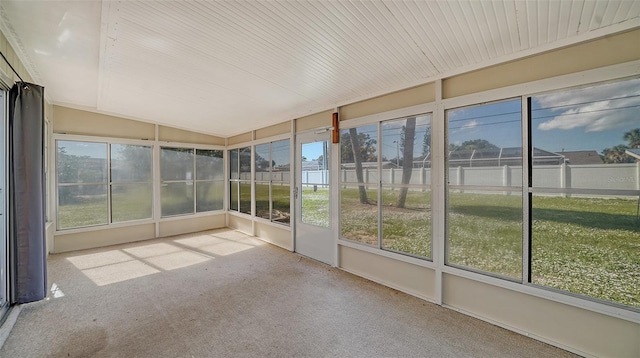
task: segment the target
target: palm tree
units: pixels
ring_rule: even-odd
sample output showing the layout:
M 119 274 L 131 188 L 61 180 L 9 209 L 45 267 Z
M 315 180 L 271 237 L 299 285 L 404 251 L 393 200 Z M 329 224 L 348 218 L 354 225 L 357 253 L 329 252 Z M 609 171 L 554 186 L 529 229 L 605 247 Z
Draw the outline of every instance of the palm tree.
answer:
M 356 128 L 350 128 L 349 130 L 351 145 L 353 156 L 356 175 L 358 183 L 360 203 L 363 204 L 367 204 L 368 200 L 365 186 L 363 185 L 364 181 L 362 162 L 362 155 L 358 134 Z
M 607 148 L 603 150 L 603 156 L 604 162 L 608 164 L 623 163 L 632 163 L 634 162 L 633 158 L 625 153 L 625 150 L 629 148 L 625 145 L 618 145 L 611 148 Z
M 409 185 L 413 169 L 413 160 L 414 140 L 416 124 L 416 118 L 414 117 L 406 120 L 406 126 L 403 127 L 403 136 L 402 140 L 403 144 L 403 155 L 402 164 L 403 168 L 402 173 L 402 185 Z M 401 188 L 397 201 L 397 208 L 404 208 L 408 192 L 408 187 L 405 186 Z
M 627 141 L 628 143 L 628 147 L 634 149 L 640 148 L 640 128 L 636 128 L 629 131 L 624 134 L 623 139 Z

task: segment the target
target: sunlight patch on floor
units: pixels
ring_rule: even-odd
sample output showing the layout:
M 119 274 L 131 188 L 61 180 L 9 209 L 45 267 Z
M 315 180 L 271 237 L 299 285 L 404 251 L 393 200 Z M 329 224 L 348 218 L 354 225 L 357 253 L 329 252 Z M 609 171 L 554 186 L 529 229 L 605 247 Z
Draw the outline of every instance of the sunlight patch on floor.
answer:
M 161 272 L 160 271 L 138 260 L 130 260 L 132 261 L 118 263 L 84 270 L 81 271 L 98 286 L 102 286 L 145 276 L 157 273 Z
M 211 260 L 211 258 L 195 253 L 183 250 L 183 251 L 173 253 L 165 255 L 153 257 L 148 258 L 146 261 L 155 266 L 167 271 L 186 267 L 205 262 Z
M 166 271 L 178 269 L 206 262 L 214 258 L 168 243 L 151 243 L 153 244 L 142 245 L 121 249 L 70 257 L 66 258 L 87 277 L 99 286 L 121 282 Z
M 58 285 L 55 283 L 53 283 L 50 290 L 51 293 L 53 298 L 60 298 L 65 296 L 65 295 Z
M 256 246 L 255 244 L 251 244 L 239 242 L 236 240 L 231 240 L 224 238 L 220 238 L 218 234 L 214 235 L 200 235 L 198 236 L 174 240 L 174 242 L 202 251 L 218 256 L 226 256 L 250 249 Z M 239 238 L 246 238 L 246 235 L 242 234 Z
M 159 256 L 173 253 L 183 251 L 183 249 L 173 245 L 165 243 L 157 243 L 155 244 L 151 244 L 129 248 L 121 250 L 127 253 L 138 258 L 146 258 Z
M 66 259 L 79 269 L 83 270 L 125 262 L 132 260 L 131 256 L 119 250 L 111 250 L 102 252 L 71 257 Z

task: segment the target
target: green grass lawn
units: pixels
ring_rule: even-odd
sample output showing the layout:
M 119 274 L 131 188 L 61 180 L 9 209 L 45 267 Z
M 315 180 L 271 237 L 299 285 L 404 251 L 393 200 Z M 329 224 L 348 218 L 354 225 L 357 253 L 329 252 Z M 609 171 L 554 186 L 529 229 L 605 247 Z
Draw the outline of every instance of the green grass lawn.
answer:
M 329 227 L 330 219 L 330 211 L 329 190 L 325 188 L 317 188 L 315 191 L 313 187 L 303 187 L 301 192 L 302 208 L 301 214 L 302 222 L 323 227 Z
M 383 188 L 382 193 L 382 239 L 383 248 L 406 253 L 416 256 L 431 258 L 431 212 L 430 207 L 431 197 L 430 192 L 409 191 L 404 208 L 400 208 L 396 206 L 399 189 Z M 377 210 L 378 190 L 367 190 L 368 204 L 361 204 L 359 200 L 359 192 L 357 187 L 341 188 L 341 237 L 375 246 L 378 246 L 378 214 Z
M 290 188 L 288 184 L 279 185 L 278 183 L 273 183 L 271 191 L 271 197 L 273 201 L 273 205 L 271 213 L 269 212 L 270 208 L 269 197 L 269 183 L 261 183 L 256 185 L 255 195 L 256 193 L 256 216 L 266 219 L 270 219 L 276 222 L 287 224 L 290 222 Z M 243 198 L 241 195 L 241 200 L 250 202 L 250 191 Z
M 60 190 L 61 194 L 66 195 L 65 203 L 60 205 L 58 213 L 58 228 L 65 229 L 105 224 L 108 222 L 107 194 L 90 194 L 84 195 L 74 187 L 66 187 L 66 191 Z M 112 184 L 112 200 L 111 205 L 112 223 L 146 219 L 152 218 L 152 186 L 148 184 Z M 161 206 L 163 216 L 178 215 L 188 213 L 193 213 L 194 208 L 193 197 L 193 186 L 182 183 L 177 183 L 173 186 L 162 186 Z M 223 188 L 224 182 L 204 182 L 197 182 L 197 197 L 196 206 L 197 212 L 223 209 Z
M 532 253 L 532 282 L 538 284 L 640 308 L 640 222 L 636 216 L 638 200 L 547 197 L 537 196 L 533 198 Z M 454 264 L 513 278 L 519 280 L 522 275 L 522 205 L 520 196 L 495 194 L 449 193 L 449 223 L 448 262 Z M 385 189 L 383 193 L 383 248 L 419 256 L 431 257 L 429 193 L 409 192 L 406 209 L 393 208 L 396 192 Z M 377 246 L 377 190 L 368 190 L 369 204 L 360 204 L 357 187 L 341 189 L 341 234 L 343 238 Z
M 448 253 L 447 257 L 448 263 L 472 268 L 518 279 L 522 278 L 522 197 L 515 195 L 449 193 L 449 217 L 448 226 L 449 230 Z
M 585 198 L 533 197 L 532 279 L 534 283 L 624 304 L 640 308 L 640 222 L 637 216 L 638 200 Z
M 101 195 L 77 196 L 73 203 L 64 204 L 60 204 L 57 214 L 58 216 L 58 229 L 65 229 L 95 225 L 106 224 L 108 220 L 107 201 L 106 193 Z

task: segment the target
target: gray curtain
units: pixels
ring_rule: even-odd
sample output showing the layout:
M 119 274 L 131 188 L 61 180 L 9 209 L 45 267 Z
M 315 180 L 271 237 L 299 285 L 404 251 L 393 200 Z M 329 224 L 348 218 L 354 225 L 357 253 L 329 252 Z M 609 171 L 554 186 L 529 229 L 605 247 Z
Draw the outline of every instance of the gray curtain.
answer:
M 43 299 L 47 293 L 46 262 L 45 212 L 44 149 L 44 88 L 30 83 L 16 83 L 9 93 L 9 128 L 8 133 L 9 155 L 9 233 L 10 249 L 13 256 L 13 286 L 12 303 L 25 303 Z

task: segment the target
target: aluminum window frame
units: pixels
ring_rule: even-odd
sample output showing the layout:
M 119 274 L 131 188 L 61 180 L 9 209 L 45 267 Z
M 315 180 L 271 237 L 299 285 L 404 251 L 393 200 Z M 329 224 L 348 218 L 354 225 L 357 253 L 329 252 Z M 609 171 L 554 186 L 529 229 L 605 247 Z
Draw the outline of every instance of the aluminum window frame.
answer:
M 226 147 L 222 145 L 217 145 L 160 141 L 156 140 L 105 137 L 59 133 L 53 133 L 51 139 L 53 146 L 57 148 L 57 140 L 69 141 L 94 142 L 113 144 L 126 144 L 152 147 L 152 166 L 153 186 L 152 207 L 153 217 L 149 219 L 137 220 L 65 229 L 61 229 L 57 226 L 58 210 L 58 173 L 57 154 L 51 153 L 50 158 L 52 166 L 50 172 L 56 175 L 51 181 L 52 188 L 51 193 L 56 196 L 52 200 L 52 221 L 55 225 L 54 235 L 63 235 L 109 229 L 151 224 L 156 224 L 156 236 L 159 235 L 158 227 L 161 222 L 216 215 L 223 213 L 227 200 L 223 199 L 223 208 L 218 210 L 167 217 L 160 217 L 160 159 L 159 152 L 161 146 L 180 148 L 211 149 L 223 151 L 223 176 L 226 183 L 227 173 L 227 166 Z M 223 198 L 226 198 L 227 189 L 224 188 Z
M 340 211 L 338 209 L 337 231 L 338 239 L 337 244 L 362 250 L 416 264 L 427 267 L 434 267 L 434 259 L 436 255 L 434 241 L 435 224 L 432 214 L 431 237 L 431 254 L 429 258 L 400 251 L 393 250 L 383 247 L 382 208 L 382 189 L 391 183 L 383 183 L 379 174 L 377 182 L 371 184 L 377 191 L 377 245 L 371 245 L 366 243 L 345 238 L 341 234 L 342 223 Z M 376 125 L 377 133 L 376 137 L 377 169 L 381 174 L 382 158 L 380 147 L 382 140 L 382 126 L 384 122 L 405 120 L 408 118 L 429 115 L 430 119 L 429 126 L 432 130 L 431 139 L 431 147 L 433 152 L 434 136 L 434 124 L 436 107 L 435 102 L 422 104 L 374 114 L 352 119 L 340 123 L 340 130 Z M 436 203 L 432 188 L 434 172 L 431 168 L 431 184 L 427 185 L 417 184 L 394 184 L 394 187 L 404 187 L 424 189 L 432 193 L 430 205 L 432 209 Z M 358 181 L 344 181 L 342 175 L 338 173 L 337 178 L 338 197 L 336 202 L 339 209 L 342 202 L 342 187 L 346 185 L 350 187 L 359 185 Z M 341 154 L 342 146 L 338 144 L 339 149 L 333 159 L 339 168 L 341 164 Z M 367 187 L 367 183 L 363 184 Z
M 56 189 L 55 193 L 56 213 L 59 213 L 60 209 L 60 187 L 69 187 L 81 185 L 104 185 L 107 197 L 106 200 L 107 204 L 106 206 L 107 214 L 105 223 L 94 224 L 62 228 L 60 226 L 60 215 L 56 215 L 56 219 L 55 223 L 57 231 L 62 231 L 66 232 L 69 230 L 107 226 L 112 223 L 111 216 L 111 208 L 110 185 L 111 176 L 110 169 L 111 162 L 110 155 L 110 146 L 108 141 L 104 140 L 84 140 L 78 137 L 78 138 L 54 138 L 55 154 L 55 165 L 56 169 L 55 174 Z M 68 183 L 60 183 L 58 169 L 60 169 L 58 151 L 60 141 L 67 142 L 101 144 L 105 144 L 105 172 L 106 174 L 104 182 L 90 182 L 78 184 L 78 182 Z
M 621 310 L 630 312 L 631 316 L 623 313 L 622 317 L 632 316 L 634 322 L 640 323 L 640 308 L 622 304 L 617 302 L 604 300 L 596 297 L 560 289 L 554 287 L 537 284 L 532 281 L 533 241 L 532 223 L 533 219 L 533 194 L 537 193 L 552 194 L 576 194 L 618 196 L 640 196 L 640 190 L 609 189 L 591 188 L 554 188 L 535 186 L 533 180 L 533 174 L 534 170 L 532 161 L 533 155 L 533 149 L 531 103 L 533 97 L 593 87 L 635 79 L 640 79 L 640 70 L 635 69 L 635 73 L 603 79 L 598 76 L 593 81 L 586 81 L 571 85 L 559 86 L 522 95 L 524 107 L 526 103 L 526 123 L 523 123 L 523 128 L 527 133 L 522 135 L 527 142 L 527 151 L 523 150 L 523 156 L 526 152 L 527 167 L 523 166 L 526 171 L 523 175 L 523 185 L 526 180 L 526 203 L 526 210 L 524 206 L 523 215 L 527 216 L 529 220 L 526 233 L 527 237 L 522 239 L 526 245 L 527 258 L 523 256 L 523 285 L 534 288 L 566 296 L 578 300 L 583 300 L 598 305 L 607 306 L 611 309 L 605 308 L 605 312 Z M 600 72 L 596 70 L 586 72 L 590 74 Z M 623 68 L 623 66 L 610 66 L 614 68 Z M 590 304 L 584 306 L 597 307 Z M 524 272 L 525 267 L 528 272 Z M 640 65 L 640 61 L 636 62 Z
M 447 113 L 448 111 L 472 107 L 476 107 L 518 100 L 520 101 L 521 146 L 525 145 L 523 140 L 525 133 L 523 130 L 524 123 L 524 112 L 522 110 L 525 103 L 524 96 L 513 96 L 505 98 L 498 99 L 472 104 L 468 104 L 457 107 L 443 108 L 444 138 L 444 174 L 446 179 L 444 182 L 444 189 L 445 207 L 444 214 L 445 218 L 444 247 L 444 260 L 443 265 L 480 274 L 518 283 L 523 283 L 523 277 L 518 278 L 509 276 L 494 272 L 487 271 L 472 267 L 449 262 L 450 243 L 449 236 L 449 221 L 449 206 L 450 200 L 449 193 L 453 190 L 477 190 L 490 193 L 497 192 L 519 192 L 522 199 L 522 208 L 525 208 L 524 196 L 527 188 L 523 186 L 498 186 L 476 185 L 454 185 L 450 184 L 449 149 L 449 119 Z M 525 178 L 524 162 L 526 151 L 522 149 L 522 177 Z M 521 221 L 523 237 L 525 232 L 528 232 L 529 223 Z M 521 276 L 523 276 L 525 271 L 521 266 Z M 524 252 L 522 252 L 522 256 L 524 261 Z

